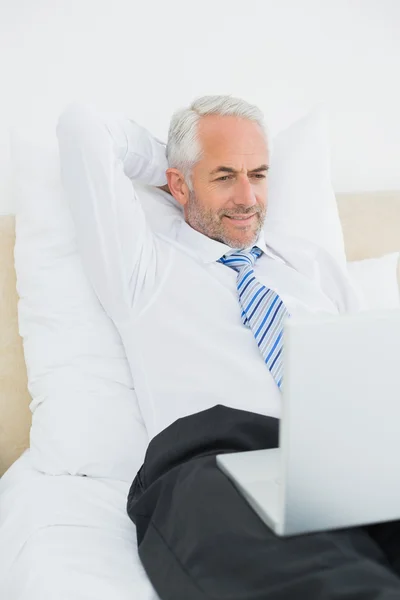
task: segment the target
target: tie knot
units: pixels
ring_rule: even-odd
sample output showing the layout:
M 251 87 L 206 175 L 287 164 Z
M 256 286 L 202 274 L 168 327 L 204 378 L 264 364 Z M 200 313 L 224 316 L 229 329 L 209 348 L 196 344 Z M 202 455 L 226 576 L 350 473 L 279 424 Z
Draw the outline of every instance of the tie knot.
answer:
M 217 262 L 220 262 L 236 270 L 237 271 L 244 266 L 248 266 L 253 267 L 258 257 L 262 255 L 262 250 L 255 246 L 249 251 L 241 250 L 222 256 Z

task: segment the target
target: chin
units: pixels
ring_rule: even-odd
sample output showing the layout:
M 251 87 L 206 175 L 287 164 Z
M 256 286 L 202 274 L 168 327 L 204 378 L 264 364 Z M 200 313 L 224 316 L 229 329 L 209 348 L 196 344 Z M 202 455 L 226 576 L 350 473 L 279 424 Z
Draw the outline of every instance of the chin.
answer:
M 250 246 L 255 244 L 258 238 L 258 234 L 251 235 L 243 236 L 236 236 L 234 237 L 229 235 L 225 236 L 225 240 L 227 240 L 223 242 L 233 248 L 239 249 L 243 249 Z
M 229 232 L 224 235 L 224 240 L 225 238 L 224 244 L 226 244 L 232 248 L 236 248 L 239 250 L 241 250 L 256 243 L 257 240 L 260 233 L 259 231 L 256 231 L 251 234 L 247 232 L 246 234 L 241 235 L 240 234 L 233 235 Z

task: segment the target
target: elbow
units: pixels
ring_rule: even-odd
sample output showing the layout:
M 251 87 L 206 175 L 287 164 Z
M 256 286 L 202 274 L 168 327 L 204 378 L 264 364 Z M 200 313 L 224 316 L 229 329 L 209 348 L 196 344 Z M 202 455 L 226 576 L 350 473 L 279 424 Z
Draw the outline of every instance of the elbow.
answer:
M 66 138 L 70 141 L 80 141 L 84 140 L 88 131 L 92 126 L 95 121 L 95 109 L 89 105 L 77 101 L 73 101 L 64 108 L 57 119 L 56 130 L 56 134 L 59 141 Z
M 108 159 L 110 150 L 122 161 L 126 153 L 126 135 L 118 120 L 112 117 L 106 112 L 97 110 L 93 105 L 75 101 L 68 104 L 59 115 L 56 127 L 56 134 L 60 152 L 66 152 L 70 153 L 79 150 L 80 154 L 88 154 L 92 157 L 97 156 L 99 160 Z

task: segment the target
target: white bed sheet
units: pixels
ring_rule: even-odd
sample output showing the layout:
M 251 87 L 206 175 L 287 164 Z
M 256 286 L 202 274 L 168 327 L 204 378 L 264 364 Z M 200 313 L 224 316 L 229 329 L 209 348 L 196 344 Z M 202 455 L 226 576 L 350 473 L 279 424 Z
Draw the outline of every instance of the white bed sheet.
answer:
M 40 473 L 31 467 L 28 450 L 9 470 L 0 481 L 0 599 L 9 600 L 159 600 L 142 567 L 137 551 L 135 528 L 126 513 L 126 502 L 129 485 L 121 481 L 69 476 L 52 476 Z

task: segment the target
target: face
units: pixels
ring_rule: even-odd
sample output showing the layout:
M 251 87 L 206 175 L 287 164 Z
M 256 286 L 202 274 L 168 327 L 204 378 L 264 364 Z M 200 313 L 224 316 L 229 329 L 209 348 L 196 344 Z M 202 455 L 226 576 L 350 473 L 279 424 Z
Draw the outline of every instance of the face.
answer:
M 235 249 L 241 249 L 253 245 L 257 239 L 265 221 L 267 201 L 267 175 L 269 155 L 265 137 L 257 124 L 251 121 L 229 116 L 209 115 L 200 119 L 198 134 L 203 153 L 201 160 L 196 164 L 192 172 L 193 191 L 190 191 L 184 183 L 176 186 L 174 194 L 174 184 L 179 183 L 176 178 L 167 174 L 171 191 L 184 208 L 185 219 L 190 226 L 211 238 L 224 243 Z

